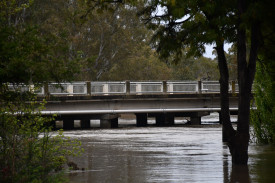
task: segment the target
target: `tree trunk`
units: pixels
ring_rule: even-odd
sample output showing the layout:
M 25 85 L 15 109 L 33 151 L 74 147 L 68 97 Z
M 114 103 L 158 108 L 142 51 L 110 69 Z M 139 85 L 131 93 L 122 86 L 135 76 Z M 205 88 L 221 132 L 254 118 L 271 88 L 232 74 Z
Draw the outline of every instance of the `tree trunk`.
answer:
M 238 116 L 237 134 L 230 140 L 232 140 L 229 144 L 230 151 L 232 156 L 232 164 L 238 164 L 247 165 L 248 160 L 248 156 L 249 132 L 250 105 L 251 94 L 252 84 L 254 79 L 256 66 L 256 62 L 259 38 L 259 30 L 260 30 L 258 22 L 253 22 L 251 28 L 250 27 L 251 33 L 251 45 L 250 49 L 249 62 L 246 58 L 247 56 L 246 45 L 246 29 L 240 26 L 241 22 L 241 18 L 239 20 L 239 26 L 237 30 L 237 51 L 238 73 L 239 93 Z M 246 6 L 245 1 L 239 0 L 239 16 L 240 18 L 246 10 Z
M 230 118 L 229 103 L 229 96 L 228 89 L 229 79 L 228 68 L 224 52 L 223 43 L 218 43 L 217 41 L 216 45 L 217 44 L 216 50 L 218 55 L 218 63 L 220 75 L 220 95 L 221 101 L 220 106 L 221 104 L 221 110 L 220 115 L 221 115 L 220 119 L 223 125 L 222 124 L 223 136 L 223 142 L 229 142 L 231 138 L 231 137 L 235 135 L 235 131 L 232 126 Z

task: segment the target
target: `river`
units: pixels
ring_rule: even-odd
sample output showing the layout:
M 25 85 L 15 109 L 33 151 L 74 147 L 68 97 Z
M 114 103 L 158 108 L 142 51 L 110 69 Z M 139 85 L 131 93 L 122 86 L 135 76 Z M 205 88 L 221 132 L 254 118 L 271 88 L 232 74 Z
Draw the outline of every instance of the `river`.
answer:
M 211 125 L 206 124 L 199 126 L 178 125 L 173 127 L 141 127 L 126 126 L 116 129 L 99 129 L 83 130 L 65 131 L 63 135 L 80 140 L 85 151 L 80 157 L 70 159 L 75 162 L 81 170 L 71 171 L 66 173 L 70 183 L 147 183 L 158 183 L 205 182 L 225 182 L 274 182 L 275 178 L 275 146 L 261 146 L 250 143 L 249 150 L 249 166 L 232 166 L 230 154 L 226 144 L 222 143 L 221 126 L 217 124 Z

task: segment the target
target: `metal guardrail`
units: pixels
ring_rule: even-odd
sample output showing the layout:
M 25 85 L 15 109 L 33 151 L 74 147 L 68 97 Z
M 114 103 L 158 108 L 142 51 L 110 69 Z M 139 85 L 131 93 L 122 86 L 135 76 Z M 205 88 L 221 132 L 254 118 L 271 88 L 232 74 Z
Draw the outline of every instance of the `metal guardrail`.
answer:
M 121 82 L 83 82 L 61 83 L 50 83 L 42 87 L 38 88 L 32 85 L 28 86 L 24 85 L 8 85 L 9 89 L 15 91 L 15 90 L 24 92 L 25 91 L 34 91 L 36 94 L 41 95 L 51 94 L 52 95 L 100 95 L 123 94 L 145 94 L 164 93 L 168 94 L 179 93 L 216 93 L 220 92 L 220 85 L 218 81 L 154 81 L 152 82 L 148 81 L 144 82 L 128 81 L 123 81 Z M 238 85 L 233 81 L 229 83 L 229 92 L 233 93 L 238 92 Z

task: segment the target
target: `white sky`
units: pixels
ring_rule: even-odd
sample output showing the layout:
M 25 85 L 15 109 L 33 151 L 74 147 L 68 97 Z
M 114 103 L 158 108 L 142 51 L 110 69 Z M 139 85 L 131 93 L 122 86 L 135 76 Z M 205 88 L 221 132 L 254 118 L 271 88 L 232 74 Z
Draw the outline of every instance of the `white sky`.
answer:
M 215 57 L 216 56 L 212 54 L 214 45 L 205 45 L 205 49 L 206 47 L 205 51 L 207 51 L 202 55 L 205 57 L 206 57 L 214 59 Z M 233 45 L 231 44 L 226 43 L 224 46 L 225 53 L 226 51 L 228 54 L 228 49 Z

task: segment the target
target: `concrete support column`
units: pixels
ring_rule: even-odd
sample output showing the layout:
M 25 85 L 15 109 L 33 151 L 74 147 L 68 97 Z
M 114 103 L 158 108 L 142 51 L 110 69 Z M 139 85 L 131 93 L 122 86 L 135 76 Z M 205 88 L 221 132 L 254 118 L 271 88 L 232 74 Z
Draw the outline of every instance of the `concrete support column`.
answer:
M 82 129 L 89 128 L 90 128 L 90 119 L 88 118 L 84 119 L 81 119 L 81 127 Z
M 190 115 L 190 120 L 191 118 L 190 123 L 192 125 L 201 125 L 201 118 L 202 116 L 206 116 L 210 114 L 210 112 L 192 112 Z
M 196 113 L 191 113 L 190 118 L 190 124 L 193 125 L 201 125 L 201 114 L 200 116 L 198 112 L 194 112 Z
M 201 125 L 201 117 L 199 116 L 193 116 L 189 117 L 191 118 L 191 125 Z
M 63 118 L 63 129 L 68 129 L 69 130 L 74 129 L 74 119 L 72 118 Z
M 158 113 L 160 114 L 156 114 L 156 125 L 159 126 L 164 126 L 173 125 L 174 123 L 174 114 L 170 113 Z
M 135 114 L 136 116 L 136 123 L 137 127 L 143 127 L 147 126 L 147 113 L 137 113 Z
M 112 119 L 111 120 L 111 128 L 118 128 L 118 114 L 117 117 L 116 117 Z
M 100 127 L 103 128 L 117 128 L 118 126 L 118 115 L 116 114 L 105 114 L 101 116 L 100 121 Z

